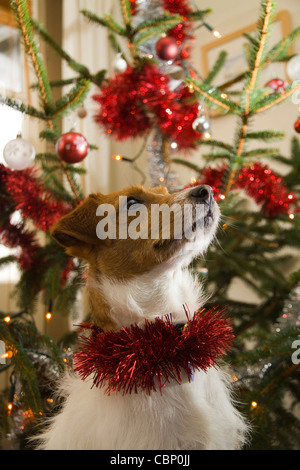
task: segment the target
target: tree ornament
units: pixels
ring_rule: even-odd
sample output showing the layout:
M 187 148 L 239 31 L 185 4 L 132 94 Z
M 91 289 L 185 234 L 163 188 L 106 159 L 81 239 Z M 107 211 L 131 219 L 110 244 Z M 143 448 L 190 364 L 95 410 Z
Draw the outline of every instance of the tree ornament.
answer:
M 87 115 L 87 111 L 84 106 L 83 104 L 79 109 L 77 113 L 77 115 L 80 119 L 84 119 Z
M 89 145 L 85 137 L 78 133 L 74 132 L 69 132 L 62 135 L 58 140 L 56 144 L 56 151 L 61 160 L 67 163 L 73 164 L 78 163 L 85 159 L 89 151 Z
M 300 133 L 300 118 L 298 118 L 294 124 L 294 128 L 297 133 Z
M 7 143 L 4 148 L 3 153 L 4 159 L 10 169 L 15 170 L 21 171 L 26 169 L 30 167 L 33 163 L 35 158 L 35 150 L 32 144 L 18 135 L 17 138 Z
M 198 108 L 199 110 L 199 114 L 194 121 L 192 125 L 193 129 L 197 132 L 201 134 L 203 139 L 209 140 L 211 137 L 211 129 L 210 122 L 206 115 L 203 107 L 201 103 Z
M 123 58 L 121 53 L 119 53 L 116 57 L 114 61 L 113 65 L 115 72 L 120 73 L 122 73 L 126 71 L 127 69 L 127 63 L 125 59 Z
M 291 80 L 295 80 L 300 79 L 300 54 L 295 56 L 290 59 L 287 65 L 287 73 L 289 77 Z
M 265 86 L 267 88 L 271 88 L 273 92 L 280 92 L 283 94 L 287 85 L 287 82 L 279 78 L 274 78 L 267 82 Z
M 169 88 L 171 91 L 175 91 L 177 89 L 184 83 L 185 77 L 185 72 L 183 68 L 177 65 L 171 64 L 168 68 L 168 75 L 170 80 L 169 83 Z
M 201 116 L 197 117 L 193 123 L 193 129 L 198 132 L 201 133 L 209 132 L 210 130 L 210 123 L 208 119 L 207 119 L 205 115 L 199 115 Z
M 179 50 L 177 43 L 175 39 L 171 37 L 164 37 L 159 40 L 158 41 L 156 45 L 156 52 L 159 58 L 166 61 L 172 61 L 177 57 Z

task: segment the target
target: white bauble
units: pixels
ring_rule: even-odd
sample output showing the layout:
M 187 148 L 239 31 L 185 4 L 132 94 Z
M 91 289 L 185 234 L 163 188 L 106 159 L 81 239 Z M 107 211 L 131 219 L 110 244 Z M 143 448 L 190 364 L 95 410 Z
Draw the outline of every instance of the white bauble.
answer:
M 115 59 L 113 64 L 115 72 L 122 73 L 126 71 L 127 69 L 127 63 L 123 57 L 122 58 L 122 54 L 118 54 Z
M 295 80 L 300 79 L 300 54 L 299 54 L 290 59 L 287 65 L 287 73 L 289 77 L 291 80 Z
M 21 171 L 26 169 L 30 167 L 33 163 L 35 158 L 35 150 L 32 144 L 26 140 L 19 136 L 17 138 L 7 143 L 3 151 L 4 160 L 10 169 L 15 170 Z

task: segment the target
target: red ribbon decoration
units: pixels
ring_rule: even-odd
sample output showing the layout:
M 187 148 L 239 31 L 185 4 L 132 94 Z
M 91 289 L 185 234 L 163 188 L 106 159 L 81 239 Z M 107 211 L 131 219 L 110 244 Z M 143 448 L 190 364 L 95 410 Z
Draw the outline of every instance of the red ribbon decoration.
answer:
M 135 392 L 140 389 L 150 395 L 151 391 L 161 390 L 172 379 L 180 385 L 182 373 L 186 374 L 190 382 L 192 370 L 206 370 L 217 365 L 217 359 L 226 354 L 229 349 L 234 337 L 230 322 L 224 312 L 213 308 L 207 311 L 203 310 L 195 312 L 192 320 L 188 321 L 184 328 L 179 333 L 170 316 L 163 319 L 157 318 L 152 322 L 145 320 L 144 328 L 134 325 L 115 331 L 104 332 L 97 326 L 89 324 L 79 325 L 84 330 L 91 329 L 91 334 L 87 337 L 81 337 L 79 351 L 74 354 L 74 368 L 82 380 L 86 380 L 89 376 L 93 376 L 93 385 L 100 388 L 106 386 L 106 393 L 121 391 L 125 394 Z

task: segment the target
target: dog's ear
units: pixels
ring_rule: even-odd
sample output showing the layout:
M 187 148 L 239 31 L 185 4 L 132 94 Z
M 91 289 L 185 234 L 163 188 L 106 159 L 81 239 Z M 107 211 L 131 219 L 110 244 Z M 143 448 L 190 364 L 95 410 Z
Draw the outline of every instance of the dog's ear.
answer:
M 91 250 L 91 248 L 99 242 L 96 232 L 97 221 L 96 214 L 97 208 L 101 202 L 101 194 L 96 194 L 90 196 L 74 210 L 59 220 L 51 229 L 51 235 L 58 243 L 66 249 L 66 252 L 72 256 L 78 257 L 86 259 L 88 254 Z

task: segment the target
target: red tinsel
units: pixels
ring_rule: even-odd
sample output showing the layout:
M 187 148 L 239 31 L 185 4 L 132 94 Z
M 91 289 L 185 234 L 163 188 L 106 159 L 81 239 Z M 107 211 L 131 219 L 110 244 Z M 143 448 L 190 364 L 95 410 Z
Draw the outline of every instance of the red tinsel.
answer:
M 5 187 L 9 196 L 15 204 L 15 211 L 21 211 L 24 220 L 28 219 L 32 220 L 36 228 L 46 232 L 57 220 L 71 210 L 64 202 L 57 201 L 50 192 L 46 190 L 42 183 L 39 182 L 36 175 L 36 170 L 30 168 L 23 171 L 13 171 L 0 164 L 0 174 L 1 182 Z
M 26 271 L 32 268 L 34 262 L 34 258 L 40 247 L 34 232 L 25 227 L 26 220 L 29 219 L 33 222 L 35 228 L 42 230 L 46 232 L 57 220 L 67 213 L 71 209 L 63 202 L 56 201 L 49 191 L 45 190 L 44 186 L 39 182 L 36 174 L 36 170 L 32 168 L 22 171 L 14 171 L 0 164 L 0 213 L 3 214 L 7 213 L 7 217 L 3 219 L 0 225 L 0 229 L 1 243 L 10 249 L 19 248 L 20 252 L 16 257 L 22 270 Z M 11 223 L 10 214 L 20 210 L 23 221 L 16 223 L 18 224 Z
M 35 234 L 24 228 L 22 224 L 17 225 L 11 224 L 9 219 L 1 224 L 0 229 L 0 239 L 2 244 L 7 247 L 11 249 L 18 248 L 20 249 L 20 254 L 16 256 L 22 270 L 27 270 L 31 268 L 34 261 L 34 257 L 36 253 L 40 247 L 36 239 Z
M 119 142 L 130 137 L 136 137 L 151 129 L 151 122 L 143 107 L 147 98 L 150 93 L 150 87 L 149 89 L 141 83 L 142 79 L 141 75 L 132 67 L 128 67 L 125 72 L 117 74 L 109 80 L 102 87 L 100 93 L 94 96 L 94 100 L 100 104 L 100 109 L 96 116 L 96 121 L 108 134 L 112 134 Z M 164 85 L 161 81 L 162 91 Z
M 80 325 L 84 329 L 91 329 L 92 333 L 87 337 L 82 337 L 79 351 L 75 353 L 74 362 L 74 368 L 83 380 L 93 375 L 93 386 L 100 387 L 106 386 L 106 393 L 122 390 L 123 394 L 136 392 L 140 389 L 149 394 L 159 388 L 160 392 L 165 385 L 172 379 L 181 384 L 183 372 L 191 381 L 192 370 L 205 370 L 216 365 L 218 359 L 228 351 L 233 339 L 233 332 L 224 311 L 219 311 L 214 308 L 208 311 L 202 310 L 197 312 L 179 334 L 170 316 L 164 319 L 156 318 L 153 324 L 146 320 L 144 328 L 134 325 L 115 331 L 103 332 L 98 326 L 87 324 Z
M 190 34 L 191 27 L 191 23 L 186 20 L 186 16 L 193 11 L 185 0 L 163 0 L 163 6 L 165 10 L 172 14 L 177 14 L 181 15 L 184 19 L 184 21 L 176 26 L 172 29 L 167 32 L 167 35 L 176 39 L 179 47 L 181 47 L 181 51 L 180 55 L 183 60 L 187 59 L 190 54 L 190 48 L 189 44 L 184 42 Z M 194 39 L 190 35 L 189 40 Z M 182 47 L 183 43 L 185 45 Z
M 100 109 L 96 116 L 96 121 L 108 134 L 112 134 L 119 142 L 131 137 L 137 137 L 154 128 L 158 128 L 166 136 L 176 141 L 179 150 L 186 150 L 193 149 L 197 140 L 201 139 L 201 134 L 194 130 L 192 125 L 198 114 L 198 103 L 190 103 L 190 95 L 185 86 L 173 93 L 169 88 L 169 77 L 160 73 L 157 67 L 153 65 L 145 65 L 141 71 L 128 67 L 126 71 L 115 75 L 101 88 L 100 94 L 95 95 L 94 99 L 100 104 Z M 180 50 L 180 58 L 184 60 L 189 56 L 189 46 L 187 38 L 193 39 L 190 35 L 191 24 L 187 21 L 186 16 L 193 11 L 187 0 L 162 0 L 161 5 L 163 9 L 171 14 L 178 14 L 183 17 L 183 21 L 167 32 L 167 36 L 174 38 Z M 130 0 L 132 14 L 136 14 L 136 0 Z
M 267 166 L 260 163 L 254 163 L 253 165 L 242 168 L 238 173 L 235 178 L 232 185 L 232 189 L 244 189 L 247 195 L 251 197 L 261 208 L 264 213 L 267 217 L 273 217 L 277 215 L 289 213 L 292 205 L 295 204 L 296 196 L 289 191 L 285 186 L 281 176 L 274 172 Z M 207 184 L 212 187 L 216 200 L 224 199 L 222 188 L 224 183 L 224 179 L 228 170 L 226 166 L 219 168 L 214 168 L 208 167 L 203 170 L 201 177 L 194 185 Z
M 7 197 L 5 185 L 3 183 L 3 173 L 6 172 L 6 168 L 0 165 L 0 214 L 2 214 L 2 220 L 0 227 L 0 240 L 2 244 L 8 248 L 13 249 L 18 248 L 20 253 L 15 255 L 19 263 L 22 270 L 27 270 L 31 268 L 33 264 L 34 256 L 40 247 L 35 234 L 28 229 L 23 222 L 19 222 L 16 224 L 11 223 L 10 215 L 12 212 L 12 202 L 9 196 Z M 7 217 L 3 217 L 4 214 L 7 214 Z
M 129 66 L 125 72 L 114 75 L 101 89 L 100 93 L 94 96 L 94 100 L 100 104 L 100 109 L 95 118 L 97 123 L 109 134 L 113 135 L 117 140 L 121 141 L 131 137 L 136 137 L 142 135 L 147 131 L 157 127 L 167 136 L 175 139 L 179 149 L 192 148 L 201 135 L 191 127 L 198 114 L 198 103 L 189 103 L 190 96 L 187 89 L 183 87 L 175 92 L 171 91 L 168 86 L 170 80 L 168 76 L 160 73 L 155 65 L 145 65 L 142 70 L 137 70 Z
M 157 103 L 157 105 L 149 108 L 155 113 L 158 125 L 163 134 L 164 134 L 176 141 L 179 150 L 193 148 L 196 141 L 199 141 L 201 134 L 193 129 L 192 125 L 198 115 L 199 109 L 198 111 L 199 103 L 187 104 L 190 97 L 189 92 L 187 88 L 183 88 L 177 92 L 177 97 L 170 97 L 169 102 L 163 103 Z

